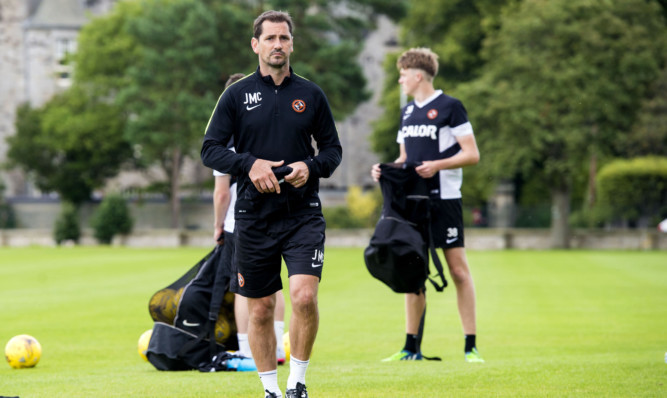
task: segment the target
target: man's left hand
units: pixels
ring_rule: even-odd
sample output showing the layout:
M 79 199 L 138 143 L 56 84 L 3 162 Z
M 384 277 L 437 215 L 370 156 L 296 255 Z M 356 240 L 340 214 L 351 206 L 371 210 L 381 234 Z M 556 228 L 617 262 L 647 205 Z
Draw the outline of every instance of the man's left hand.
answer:
M 296 188 L 299 188 L 305 185 L 308 180 L 309 176 L 309 170 L 307 165 L 302 161 L 300 161 L 287 165 L 292 168 L 292 172 L 284 177 L 286 182 L 287 182 Z

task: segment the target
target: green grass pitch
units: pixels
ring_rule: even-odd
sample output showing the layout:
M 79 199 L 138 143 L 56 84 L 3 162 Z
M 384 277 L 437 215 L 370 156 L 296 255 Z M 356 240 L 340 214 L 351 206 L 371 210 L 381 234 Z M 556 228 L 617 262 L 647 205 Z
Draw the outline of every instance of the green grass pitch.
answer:
M 443 361 L 383 363 L 379 360 L 400 349 L 404 341 L 403 298 L 371 277 L 365 268 L 361 249 L 328 248 L 319 299 L 320 328 L 306 380 L 311 397 L 663 397 L 667 396 L 667 364 L 663 358 L 667 349 L 667 256 L 664 252 L 578 251 L 472 251 L 468 254 L 478 294 L 478 345 L 486 364 L 468 364 L 463 361 L 463 338 L 452 285 L 441 294 L 429 289 L 424 354 L 442 356 Z M 153 292 L 173 282 L 208 251 L 200 248 L 144 249 L 100 247 L 0 249 L 0 346 L 17 334 L 32 334 L 43 346 L 41 361 L 34 369 L 11 369 L 6 363 L 0 365 L 0 396 L 44 397 L 262 397 L 262 387 L 256 372 L 159 372 L 137 354 L 137 339 L 153 325 L 146 306 Z M 284 389 L 290 367 L 279 367 L 279 384 Z

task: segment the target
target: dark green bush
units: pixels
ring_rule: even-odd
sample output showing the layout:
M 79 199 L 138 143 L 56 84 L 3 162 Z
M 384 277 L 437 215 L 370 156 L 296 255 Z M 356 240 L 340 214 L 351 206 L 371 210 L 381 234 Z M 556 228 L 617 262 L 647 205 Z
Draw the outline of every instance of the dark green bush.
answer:
M 7 229 L 16 227 L 16 219 L 14 211 L 10 203 L 7 202 L 4 196 L 4 192 L 5 188 L 3 183 L 0 180 L 0 229 Z
M 78 209 L 72 204 L 68 202 L 63 202 L 60 215 L 56 221 L 54 229 L 54 239 L 58 245 L 66 241 L 73 241 L 74 243 L 78 243 L 81 235 L 81 231 L 78 218 Z
M 15 213 L 11 205 L 7 202 L 4 202 L 0 197 L 0 229 L 7 229 L 16 228 L 16 218 Z
M 549 228 L 551 221 L 551 207 L 548 205 L 525 205 L 516 207 L 516 217 L 514 226 L 518 228 Z
M 667 157 L 644 157 L 625 160 L 616 160 L 603 167 L 598 174 L 597 181 L 599 214 L 608 219 L 604 221 L 625 220 L 633 222 L 644 216 L 654 221 L 658 220 L 667 215 Z
M 91 218 L 91 225 L 94 230 L 94 235 L 98 242 L 102 244 L 110 244 L 114 236 L 118 234 L 123 235 L 127 235 L 132 231 L 133 225 L 133 220 L 126 202 L 120 195 L 107 195 Z

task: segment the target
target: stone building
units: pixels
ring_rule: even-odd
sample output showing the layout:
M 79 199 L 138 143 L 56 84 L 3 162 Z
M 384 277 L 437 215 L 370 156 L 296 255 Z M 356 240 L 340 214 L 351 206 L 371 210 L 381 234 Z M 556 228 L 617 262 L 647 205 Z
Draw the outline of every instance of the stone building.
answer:
M 35 107 L 41 106 L 55 94 L 69 86 L 71 70 L 62 63 L 66 54 L 76 51 L 76 40 L 79 31 L 91 15 L 97 15 L 107 12 L 116 0 L 0 0 L 0 77 L 0 156 L 0 164 L 5 163 L 7 150 L 6 138 L 15 134 L 15 115 L 17 107 L 26 102 Z M 9 196 L 33 196 L 38 195 L 20 171 L 12 170 L 0 170 L 0 179 L 7 189 L 5 194 Z
M 0 96 L 0 165 L 6 161 L 7 146 L 6 138 L 15 134 L 15 118 L 17 106 L 26 102 L 35 107 L 41 106 L 57 93 L 70 85 L 70 70 L 62 61 L 66 54 L 76 51 L 76 41 L 79 30 L 91 17 L 109 12 L 116 0 L 0 0 Z M 371 122 L 382 115 L 382 111 L 377 105 L 383 82 L 382 64 L 386 51 L 391 48 L 389 43 L 395 43 L 396 27 L 386 17 L 378 19 L 378 29 L 370 33 L 360 58 L 372 97 L 367 103 L 361 104 L 354 114 L 337 124 L 344 149 L 343 163 L 331 179 L 323 181 L 323 186 L 341 191 L 351 185 L 372 185 L 369 174 L 370 166 L 377 160 L 369 148 L 368 138 L 372 129 Z M 11 197 L 37 197 L 41 195 L 20 171 L 0 169 L 0 184 L 5 184 L 5 195 Z M 108 182 L 115 189 L 145 184 L 151 179 L 160 178 L 159 173 L 124 173 Z M 182 183 L 186 184 L 199 182 L 210 177 L 210 170 L 206 170 L 198 159 L 192 159 L 183 169 Z

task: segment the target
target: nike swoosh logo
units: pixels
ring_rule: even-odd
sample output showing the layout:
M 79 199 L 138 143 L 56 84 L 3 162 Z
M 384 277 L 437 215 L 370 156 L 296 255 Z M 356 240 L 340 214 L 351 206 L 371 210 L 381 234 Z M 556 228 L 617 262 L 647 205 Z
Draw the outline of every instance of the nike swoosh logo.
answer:
M 323 263 L 315 264 L 316 263 L 311 263 L 311 266 L 314 268 L 320 267 L 324 264 Z
M 448 239 L 447 238 L 446 243 L 449 244 L 457 240 L 459 238 L 454 238 L 452 239 Z
M 262 105 L 260 104 L 253 106 L 252 107 L 248 105 L 246 108 L 248 112 L 249 111 L 250 111 Z
M 191 323 L 186 320 L 185 320 L 182 322 L 183 326 L 194 327 L 200 326 L 200 323 Z

